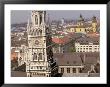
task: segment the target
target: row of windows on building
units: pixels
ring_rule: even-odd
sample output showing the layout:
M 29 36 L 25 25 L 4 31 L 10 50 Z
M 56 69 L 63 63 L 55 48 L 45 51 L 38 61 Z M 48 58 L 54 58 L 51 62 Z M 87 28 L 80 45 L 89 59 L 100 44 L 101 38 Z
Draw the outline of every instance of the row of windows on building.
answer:
M 99 51 L 99 48 L 76 48 L 78 49 L 82 49 L 80 50 L 84 49 L 88 49 L 90 50 L 94 49 L 98 49 Z
M 71 73 L 70 71 L 71 71 L 70 69 L 72 69 L 72 71 L 73 74 L 74 73 L 78 72 L 76 71 L 77 68 L 64 68 L 60 68 L 61 73 Z M 79 73 L 81 73 L 82 69 L 80 68 L 78 68 L 78 70 Z
M 77 47 L 76 52 L 99 52 L 99 48 L 93 48 L 95 49 L 89 48 L 85 48 L 87 49 L 83 48 L 84 49 L 80 48 L 78 48 Z
M 98 44 L 99 44 L 99 41 L 95 41 L 89 42 L 91 41 L 87 41 L 81 40 L 83 41 L 74 41 L 77 43 L 82 44 L 86 43 L 89 44 L 93 44 L 91 45 L 95 44 L 93 45 Z
M 46 74 L 45 73 L 41 73 L 31 72 L 28 76 L 28 77 L 37 76 L 46 76 Z
M 35 52 L 33 55 L 33 60 L 42 60 L 42 53 L 36 54 Z
M 80 51 L 78 50 L 75 52 L 100 52 L 98 51 L 93 51 L 91 50 L 89 51 L 90 50 L 86 51 L 88 50 L 83 51 L 85 50 L 81 51 L 80 49 Z
M 95 46 L 91 46 L 87 45 L 88 46 L 82 45 L 83 46 L 80 45 L 75 47 L 99 47 L 99 45 Z
M 77 48 L 77 50 L 99 50 L 99 48 Z
M 33 35 L 42 35 L 42 30 L 37 31 L 39 30 L 34 31 L 36 30 L 30 30 L 30 33 L 28 34 Z
M 46 68 L 42 66 L 30 66 L 32 67 L 29 66 L 30 69 L 33 69 L 42 70 Z

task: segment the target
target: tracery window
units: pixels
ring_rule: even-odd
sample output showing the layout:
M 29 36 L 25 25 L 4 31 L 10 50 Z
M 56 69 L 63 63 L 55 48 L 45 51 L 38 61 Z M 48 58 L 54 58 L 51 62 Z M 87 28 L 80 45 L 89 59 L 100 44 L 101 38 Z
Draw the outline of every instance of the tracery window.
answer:
M 35 52 L 33 55 L 33 60 L 37 60 L 37 54 Z
M 36 14 L 35 16 L 35 23 L 37 26 L 38 22 L 38 18 Z
M 39 60 L 42 60 L 42 53 L 39 53 Z

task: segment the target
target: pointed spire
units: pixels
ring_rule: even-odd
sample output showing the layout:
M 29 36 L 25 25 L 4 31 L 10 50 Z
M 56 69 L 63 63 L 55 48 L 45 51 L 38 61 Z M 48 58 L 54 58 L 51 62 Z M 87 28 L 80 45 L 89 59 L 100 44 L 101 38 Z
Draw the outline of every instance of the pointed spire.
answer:
M 29 20 L 28 18 L 27 27 L 27 33 L 29 33 L 30 23 L 29 24 Z
M 50 19 L 49 15 L 48 13 L 47 25 L 49 25 Z
M 83 14 L 80 14 L 79 21 L 84 21 L 84 19 L 82 15 Z
M 46 23 L 49 28 L 50 25 L 50 16 L 51 15 L 47 14 L 47 19 Z
M 28 21 L 27 25 L 29 26 L 29 18 Z
M 82 18 L 82 14 L 80 14 L 80 18 Z
M 93 16 L 92 19 L 93 24 L 94 23 L 97 22 L 96 16 Z

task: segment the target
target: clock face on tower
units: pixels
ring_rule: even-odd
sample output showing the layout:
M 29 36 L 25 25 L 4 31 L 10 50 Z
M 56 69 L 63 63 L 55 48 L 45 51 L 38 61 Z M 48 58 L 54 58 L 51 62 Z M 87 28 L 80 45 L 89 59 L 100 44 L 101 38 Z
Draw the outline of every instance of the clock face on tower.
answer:
M 39 41 L 37 40 L 35 40 L 35 45 L 39 45 Z

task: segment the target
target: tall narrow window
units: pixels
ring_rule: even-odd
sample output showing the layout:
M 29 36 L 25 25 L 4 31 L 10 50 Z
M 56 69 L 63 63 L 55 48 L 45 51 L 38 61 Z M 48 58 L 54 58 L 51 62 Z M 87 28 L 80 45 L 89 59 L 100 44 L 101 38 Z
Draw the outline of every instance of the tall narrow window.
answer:
M 42 35 L 42 30 L 39 30 L 40 35 Z
M 37 54 L 35 52 L 33 55 L 33 60 L 37 60 Z
M 42 21 L 42 15 L 40 15 L 40 25 Z
M 42 60 L 42 53 L 39 53 L 39 60 Z
M 38 22 L 38 18 L 36 14 L 35 16 L 35 23 L 37 26 Z
M 70 73 L 70 68 L 67 68 L 67 73 Z
M 64 73 L 64 68 L 61 68 L 61 73 Z
M 73 68 L 73 73 L 76 73 L 76 68 Z

